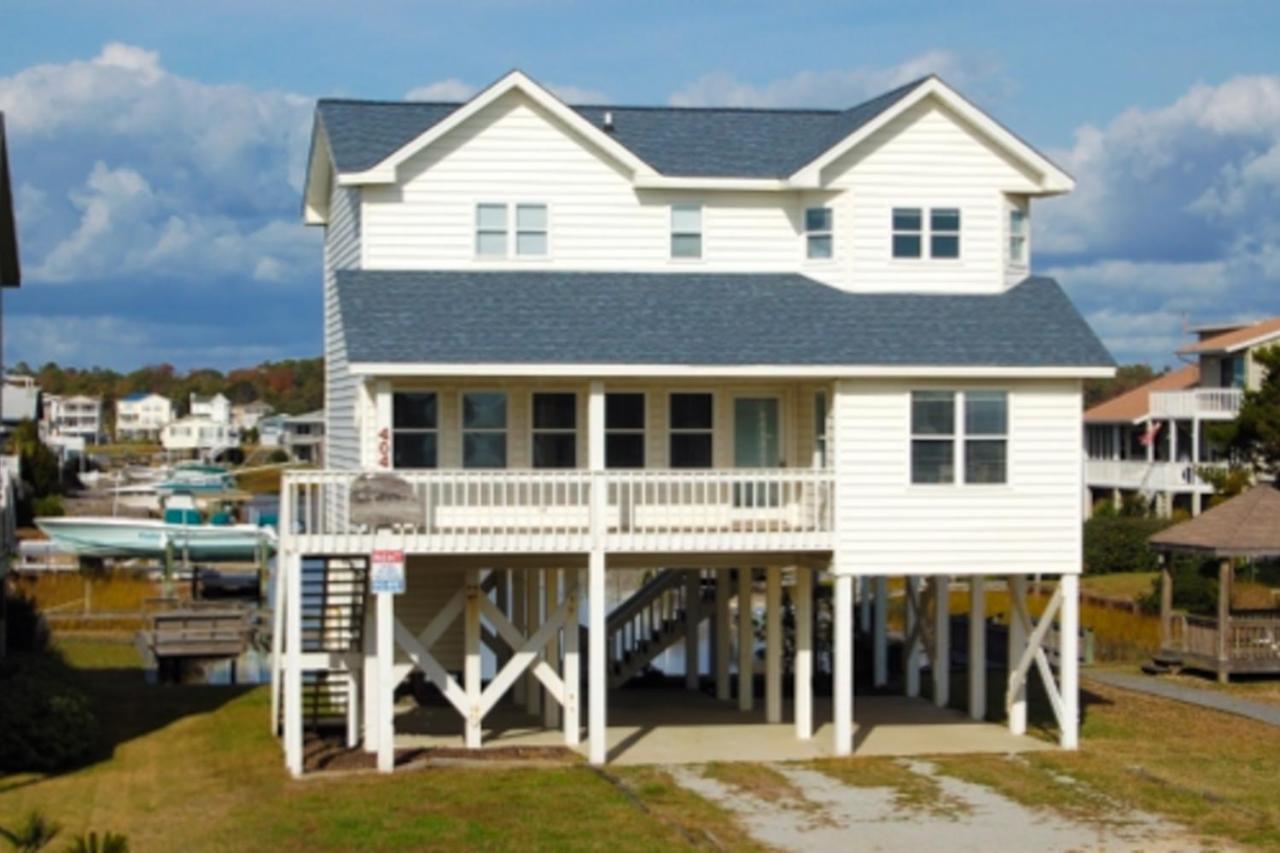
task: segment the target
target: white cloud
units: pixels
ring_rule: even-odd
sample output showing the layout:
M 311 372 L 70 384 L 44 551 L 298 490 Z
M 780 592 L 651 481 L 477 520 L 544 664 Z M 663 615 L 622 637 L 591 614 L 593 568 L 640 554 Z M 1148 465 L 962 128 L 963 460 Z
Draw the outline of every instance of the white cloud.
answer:
M 669 102 L 676 106 L 783 107 L 848 107 L 929 74 L 938 74 L 952 84 L 973 95 L 984 98 L 999 98 L 1007 95 L 1012 85 L 994 63 L 963 57 L 949 51 L 935 49 L 888 68 L 858 67 L 802 71 L 792 75 L 760 84 L 746 82 L 725 71 L 712 72 L 699 78 L 673 94 Z
M 469 100 L 479 91 L 479 87 L 456 78 L 451 77 L 410 89 L 405 96 L 408 100 L 458 102 Z M 568 104 L 604 103 L 609 100 L 607 95 L 598 90 L 568 84 L 543 83 L 543 85 Z

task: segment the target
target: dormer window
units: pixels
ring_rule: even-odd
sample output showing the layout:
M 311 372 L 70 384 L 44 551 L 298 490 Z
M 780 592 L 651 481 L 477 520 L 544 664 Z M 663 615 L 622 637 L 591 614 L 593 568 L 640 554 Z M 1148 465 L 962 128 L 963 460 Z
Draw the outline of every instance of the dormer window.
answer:
M 681 259 L 697 259 L 702 257 L 702 207 L 697 204 L 673 204 L 671 208 L 671 257 Z
M 960 210 L 953 208 L 935 208 L 930 211 L 930 253 L 932 258 L 954 259 L 960 256 Z
M 922 211 L 918 208 L 894 208 L 892 215 L 893 236 L 892 241 L 894 258 L 919 258 L 922 254 Z
M 547 206 L 543 204 L 522 203 L 514 205 L 514 243 L 508 239 L 512 221 L 511 205 L 504 203 L 481 203 L 476 206 L 476 256 L 484 258 L 508 258 L 512 252 L 519 257 L 545 257 L 548 253 L 548 219 Z
M 547 256 L 547 208 L 545 204 L 518 204 L 516 208 L 516 254 L 520 256 Z
M 902 259 L 912 259 L 925 257 L 924 250 L 928 246 L 928 257 L 936 259 L 956 259 L 960 257 L 961 211 L 957 208 L 934 208 L 927 210 L 920 208 L 894 208 L 892 212 L 892 257 Z
M 806 254 L 807 259 L 829 259 L 833 257 L 833 212 L 830 208 L 822 207 L 807 208 L 805 212 Z
M 1010 211 L 1009 228 L 1009 260 L 1011 264 L 1022 265 L 1027 264 L 1027 214 L 1020 209 L 1015 208 Z
M 505 257 L 507 253 L 507 208 L 505 204 L 483 203 L 476 206 L 476 252 L 479 257 Z

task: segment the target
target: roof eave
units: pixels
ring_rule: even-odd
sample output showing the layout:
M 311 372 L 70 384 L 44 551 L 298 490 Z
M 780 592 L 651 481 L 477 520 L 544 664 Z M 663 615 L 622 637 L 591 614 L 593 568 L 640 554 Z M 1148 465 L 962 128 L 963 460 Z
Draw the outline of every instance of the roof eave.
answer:
M 674 364 L 522 363 L 467 363 L 354 361 L 349 362 L 349 372 L 359 376 L 402 377 L 417 376 L 592 377 L 687 377 L 732 378 L 753 377 L 838 379 L 842 378 L 971 379 L 999 378 L 1060 379 L 1110 378 L 1115 372 L 1115 367 L 1094 365 L 1060 366 L 920 365 L 786 365 Z

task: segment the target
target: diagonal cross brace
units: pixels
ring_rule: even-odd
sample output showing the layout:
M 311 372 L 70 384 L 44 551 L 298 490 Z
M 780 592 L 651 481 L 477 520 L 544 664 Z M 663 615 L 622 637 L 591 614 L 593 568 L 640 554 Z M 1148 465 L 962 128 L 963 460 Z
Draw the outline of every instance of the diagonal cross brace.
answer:
M 1010 675 L 1006 693 L 1006 710 L 1011 709 L 1018 685 L 1024 683 L 1032 661 L 1036 663 L 1044 684 L 1045 690 L 1060 726 L 1064 718 L 1063 701 L 1042 644 L 1063 602 L 1062 588 L 1059 584 L 1037 623 L 1032 620 L 1021 597 L 1011 594 L 1012 618 L 1017 618 L 1028 635 L 1027 645 L 1023 650 L 1016 667 Z
M 534 674 L 545 686 L 554 699 L 563 706 L 565 696 L 564 683 L 545 660 L 538 660 L 538 654 L 548 644 L 554 633 L 563 626 L 574 602 L 564 601 L 549 620 L 543 623 L 539 630 L 527 639 L 515 629 L 496 606 L 488 598 L 480 597 L 481 611 L 502 637 L 515 650 L 511 659 L 495 677 L 481 695 L 480 712 L 482 718 L 523 672 L 532 665 Z
M 426 676 L 457 709 L 465 716 L 467 712 L 467 703 L 465 691 L 431 655 L 429 649 L 444 633 L 458 616 L 464 603 L 465 590 L 459 590 L 450 599 L 417 638 L 397 619 L 395 623 L 395 641 L 406 653 L 412 662 L 413 666 L 396 668 L 394 681 L 398 684 L 415 666 L 423 671 Z

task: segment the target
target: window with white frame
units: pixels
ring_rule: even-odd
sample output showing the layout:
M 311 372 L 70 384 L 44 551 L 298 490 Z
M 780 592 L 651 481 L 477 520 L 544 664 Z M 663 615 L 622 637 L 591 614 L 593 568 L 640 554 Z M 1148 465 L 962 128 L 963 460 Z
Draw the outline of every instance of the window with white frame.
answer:
M 507 395 L 499 391 L 480 392 L 464 392 L 461 396 L 462 462 L 464 468 L 507 468 Z
M 645 468 L 645 394 L 640 392 L 621 393 L 608 393 L 605 397 L 605 468 Z
M 831 259 L 833 255 L 833 212 L 831 208 L 825 207 L 809 207 L 805 211 L 806 255 L 807 259 Z
M 508 250 L 508 238 L 507 205 L 498 203 L 481 203 L 476 205 L 476 255 L 483 257 L 506 257 Z
M 577 428 L 577 396 L 572 392 L 539 392 L 532 395 L 532 464 L 534 468 L 576 468 Z
M 1008 393 L 1001 391 L 913 391 L 911 398 L 911 482 L 917 484 L 1002 484 L 1007 482 L 1008 424 Z
M 894 208 L 892 212 L 892 254 L 894 258 L 918 258 L 922 256 L 923 224 L 922 212 L 920 208 Z
M 392 395 L 392 459 L 394 468 L 405 469 L 436 468 L 438 460 L 438 401 L 435 392 L 397 392 Z
M 960 228 L 961 214 L 959 208 L 935 208 L 930 210 L 930 257 L 942 259 L 955 259 L 960 257 Z
M 543 204 L 517 204 L 516 209 L 516 255 L 521 256 L 546 256 L 548 252 L 548 227 L 547 206 Z
M 814 396 L 814 439 L 815 459 L 817 467 L 825 469 L 828 465 L 828 398 L 827 393 L 819 391 Z
M 714 403 L 712 393 L 671 393 L 669 401 L 669 467 L 674 468 L 711 468 L 713 464 Z
M 685 203 L 671 205 L 671 258 L 696 259 L 702 257 L 702 205 Z
M 926 209 L 914 208 L 892 208 L 891 257 L 901 259 L 914 259 L 926 257 L 924 249 L 928 248 L 928 257 L 936 259 L 959 259 L 960 253 L 961 212 L 959 208 L 936 208 Z
M 1010 210 L 1009 225 L 1009 260 L 1011 264 L 1023 265 L 1027 264 L 1027 215 L 1023 210 L 1016 208 Z

